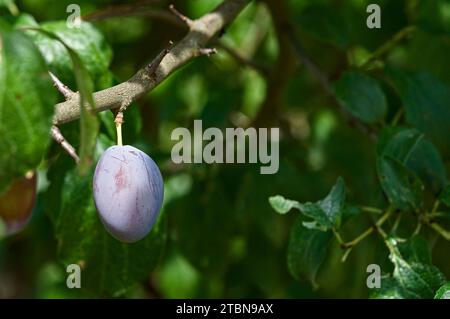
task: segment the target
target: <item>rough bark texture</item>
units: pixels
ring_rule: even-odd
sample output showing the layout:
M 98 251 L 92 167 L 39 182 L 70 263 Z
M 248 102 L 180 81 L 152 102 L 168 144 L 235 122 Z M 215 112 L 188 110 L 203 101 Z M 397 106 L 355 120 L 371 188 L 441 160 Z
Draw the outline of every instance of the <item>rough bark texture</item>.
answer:
M 194 58 L 199 56 L 205 54 L 204 47 L 209 41 L 237 16 L 244 7 L 248 4 L 249 0 L 226 0 L 211 12 L 196 20 L 192 20 L 190 25 L 188 34 L 175 46 L 170 51 L 161 62 L 155 72 L 150 72 L 148 66 L 141 69 L 129 80 L 107 89 L 93 93 L 96 105 L 96 111 L 99 112 L 109 109 L 114 109 L 131 103 L 150 91 L 160 83 L 174 71 Z M 80 97 L 78 93 L 64 102 L 60 103 L 55 106 L 55 113 L 53 123 L 57 125 L 78 119 L 80 115 Z

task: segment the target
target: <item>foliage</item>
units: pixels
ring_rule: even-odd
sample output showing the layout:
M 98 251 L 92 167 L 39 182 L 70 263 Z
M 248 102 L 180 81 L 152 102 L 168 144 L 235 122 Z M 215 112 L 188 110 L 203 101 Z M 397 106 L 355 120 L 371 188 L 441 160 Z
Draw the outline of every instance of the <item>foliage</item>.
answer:
M 39 190 L 32 221 L 22 233 L 0 240 L 0 297 L 172 297 L 385 298 L 447 298 L 450 275 L 450 186 L 448 179 L 450 152 L 450 59 L 449 3 L 445 0 L 377 1 L 382 9 L 382 29 L 369 29 L 365 25 L 369 0 L 329 1 L 253 1 L 212 45 L 219 53 L 210 57 L 199 57 L 174 73 L 124 111 L 124 143 L 135 146 L 151 156 L 162 170 L 165 196 L 162 213 L 148 237 L 134 244 L 121 244 L 110 236 L 101 224 L 92 199 L 92 172 L 97 159 L 115 140 L 114 116 L 109 110 L 93 115 L 95 104 L 92 93 L 127 80 L 172 41 L 179 42 L 187 30 L 148 14 L 119 14 L 82 22 L 81 28 L 69 28 L 66 23 L 68 1 L 32 0 L 0 1 L 0 194 L 17 178 L 32 170 L 38 172 Z M 193 128 L 194 119 L 203 119 L 203 127 L 280 127 L 280 170 L 274 175 L 260 175 L 258 164 L 210 164 L 174 165 L 170 158 L 172 129 L 179 127 Z M 82 97 L 81 119 L 58 126 L 65 137 L 82 156 L 80 166 L 50 136 L 55 104 L 64 100 L 53 85 L 48 70 Z M 144 9 L 166 10 L 170 2 L 194 19 L 202 16 L 222 1 L 193 0 L 185 1 L 160 1 Z M 82 16 L 92 17 L 111 5 L 135 5 L 135 1 L 81 1 Z M 66 266 L 75 263 L 82 266 L 82 289 L 66 288 Z M 366 284 L 367 265 L 378 264 L 382 269 L 381 288 L 369 289 Z M 240 59 L 227 52 L 224 47 L 237 52 Z M 292 28 L 279 28 L 287 20 Z

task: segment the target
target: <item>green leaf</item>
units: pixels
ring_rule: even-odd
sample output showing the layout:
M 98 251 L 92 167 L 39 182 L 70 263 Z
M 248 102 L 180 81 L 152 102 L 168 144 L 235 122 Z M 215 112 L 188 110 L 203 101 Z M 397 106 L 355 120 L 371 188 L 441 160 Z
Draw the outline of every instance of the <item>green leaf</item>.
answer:
M 90 23 L 83 21 L 79 28 L 68 28 L 66 21 L 55 21 L 41 24 L 41 28 L 55 35 L 74 51 L 75 51 L 95 82 L 104 74 L 107 72 L 112 59 L 112 51 L 105 40 L 102 34 Z M 37 45 L 48 64 L 51 71 L 64 83 L 68 85 L 73 84 L 73 75 L 76 68 L 73 64 L 73 60 L 70 53 L 67 51 L 62 43 L 54 37 L 49 37 L 43 34 L 31 32 L 29 33 Z M 29 26 L 35 27 L 31 22 Z
M 381 284 L 380 288 L 376 288 L 372 289 L 370 296 L 371 298 L 380 299 L 408 299 L 408 294 L 404 290 L 398 283 L 397 280 L 390 275 L 386 275 L 381 278 Z
M 430 291 L 442 280 L 443 276 L 438 269 L 431 264 L 431 253 L 426 240 L 419 236 L 414 236 L 403 243 L 399 243 L 393 239 L 389 239 L 388 247 L 391 252 L 390 257 L 395 266 L 395 268 L 393 276 L 389 275 L 383 277 L 381 281 L 381 285 L 380 289 L 376 289 L 371 293 L 371 297 L 375 298 L 390 299 L 425 298 L 430 298 Z
M 339 178 L 326 198 L 315 203 L 308 202 L 306 203 L 300 203 L 296 201 L 287 199 L 280 195 L 270 197 L 269 201 L 274 210 L 281 214 L 285 214 L 293 208 L 299 209 L 304 215 L 313 219 L 313 222 L 305 222 L 304 226 L 311 229 L 328 229 L 334 227 L 339 228 L 343 211 L 345 199 L 345 184 L 342 178 Z
M 75 77 L 80 96 L 80 151 L 80 162 L 78 166 L 80 174 L 85 175 L 90 168 L 92 164 L 96 143 L 100 125 L 95 111 L 95 102 L 93 96 L 93 84 L 90 76 L 82 61 L 76 52 L 60 38 L 56 35 L 43 29 L 33 28 L 27 28 L 30 30 L 38 31 L 44 34 L 48 37 L 59 42 L 67 51 L 73 64 Z
M 399 243 L 398 246 L 400 252 L 403 258 L 409 262 L 421 263 L 424 264 L 431 264 L 431 253 L 429 248 L 428 243 L 425 239 L 419 236 L 414 236 L 406 241 L 405 243 Z
M 413 298 L 433 298 L 439 287 L 445 282 L 445 278 L 441 272 L 435 266 L 414 262 L 407 262 L 400 256 L 396 254 L 391 254 L 391 259 L 395 267 L 393 275 L 401 287 Z
M 439 197 L 439 200 L 444 204 L 449 207 L 450 207 L 450 185 L 447 185 L 442 192 Z
M 38 24 L 33 16 L 27 13 L 21 13 L 17 18 L 14 23 L 14 28 L 17 29 L 33 26 L 31 27 L 39 27 L 39 24 Z
M 56 102 L 56 92 L 48 75 L 44 61 L 35 45 L 23 33 L 13 30 L 8 26 L 0 21 L 0 161 L 0 190 L 6 187 L 13 178 L 23 176 L 27 171 L 36 169 L 46 151 L 50 141 L 50 129 L 52 122 L 53 108 Z
M 450 282 L 447 282 L 439 288 L 434 297 L 434 299 L 450 299 Z
M 426 140 L 422 140 L 417 146 L 414 152 L 405 164 L 407 168 L 416 173 L 416 174 L 430 190 L 437 194 L 441 192 L 447 182 L 446 174 L 446 170 L 440 154 L 433 144 Z
M 388 155 L 404 164 L 408 169 L 417 174 L 420 178 L 430 189 L 436 193 L 440 192 L 446 183 L 446 178 L 445 167 L 440 155 L 436 148 L 427 140 L 422 133 L 415 129 L 409 129 L 394 127 L 389 127 L 382 131 L 377 148 L 378 155 Z
M 404 164 L 411 156 L 420 142 L 423 140 L 424 136 L 421 132 L 415 129 L 406 129 L 395 127 L 388 127 L 381 132 L 379 140 L 377 147 L 377 153 L 381 156 L 386 155 L 390 156 L 394 158 Z
M 412 241 L 407 245 L 399 246 L 397 241 L 393 238 L 388 238 L 385 242 L 390 252 L 389 258 L 394 265 L 393 278 L 396 281 L 390 283 L 397 287 L 399 293 L 406 298 L 412 298 L 416 299 L 421 298 L 432 298 L 439 287 L 445 283 L 445 278 L 438 268 L 432 265 L 430 261 L 428 249 L 423 243 L 416 239 Z
M 328 228 L 336 227 L 339 228 L 341 221 L 342 214 L 345 200 L 345 184 L 342 178 L 339 178 L 326 198 L 315 203 L 310 203 L 300 204 L 300 209 L 302 213 L 306 216 L 310 217 L 317 221 L 321 226 Z
M 341 78 L 336 82 L 334 84 L 334 90 L 342 106 L 354 116 L 369 124 L 381 121 L 384 117 L 387 110 L 387 104 L 385 95 L 377 81 L 366 75 L 361 73 L 352 72 L 348 72 L 343 74 Z
M 389 200 L 393 205 L 402 210 L 409 210 L 418 208 L 421 204 L 422 200 L 422 195 L 423 185 L 417 176 L 409 170 L 399 161 L 389 156 L 385 155 L 380 157 L 377 162 L 377 169 L 380 182 L 383 189 Z
M 301 209 L 300 208 L 300 204 L 296 201 L 291 200 L 287 199 L 280 195 L 276 195 L 269 198 L 269 202 L 274 210 L 280 214 L 285 214 L 291 210 L 293 208 Z
M 331 232 L 324 232 L 317 230 L 308 229 L 303 226 L 300 216 L 296 221 L 291 231 L 290 242 L 289 240 L 287 260 L 290 273 L 297 279 L 305 279 L 310 281 L 314 287 L 317 287 L 316 276 L 327 254 L 328 247 L 332 237 Z
M 99 296 L 105 297 L 110 296 L 118 296 L 138 282 L 145 279 L 160 260 L 165 242 L 165 222 L 163 216 L 160 216 L 157 222 L 153 227 L 149 235 L 139 242 L 131 244 L 120 243 L 109 235 L 101 223 L 97 214 L 93 200 L 92 189 L 92 171 L 89 175 L 80 177 L 73 171 L 66 176 L 63 188 L 62 208 L 59 214 L 54 216 L 55 224 L 55 232 L 58 243 L 59 257 L 64 265 L 75 263 L 80 263 L 84 266 L 82 274 L 82 288 L 92 292 Z
M 448 137 L 448 129 L 450 126 L 450 95 L 450 87 L 431 74 L 425 73 L 405 73 L 398 71 L 388 70 L 390 75 L 401 96 L 405 111 L 407 121 L 423 132 L 430 141 L 437 146 L 447 158 L 450 154 L 450 141 Z

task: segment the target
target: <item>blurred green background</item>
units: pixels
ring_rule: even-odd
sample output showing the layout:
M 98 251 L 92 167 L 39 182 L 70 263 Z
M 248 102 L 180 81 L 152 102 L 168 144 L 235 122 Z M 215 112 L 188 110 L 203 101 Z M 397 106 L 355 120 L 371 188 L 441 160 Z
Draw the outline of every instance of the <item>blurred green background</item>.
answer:
M 146 151 L 158 164 L 165 180 L 165 203 L 160 220 L 147 241 L 127 250 L 110 238 L 99 223 L 90 196 L 90 179 L 76 178 L 74 161 L 53 142 L 39 168 L 39 192 L 32 220 L 23 232 L 0 241 L 0 298 L 136 297 L 191 298 L 197 297 L 340 298 L 367 298 L 370 292 L 366 285 L 366 265 L 376 263 L 390 271 L 387 250 L 374 234 L 355 248 L 344 263 L 340 262 L 342 250 L 333 242 L 317 279 L 319 288 L 314 290 L 309 282 L 295 279 L 289 272 L 286 259 L 289 235 L 297 214 L 279 215 L 269 206 L 268 197 L 278 194 L 304 202 L 323 198 L 340 175 L 346 180 L 348 200 L 357 205 L 385 207 L 386 202 L 376 176 L 376 142 L 348 121 L 314 76 L 300 62 L 286 36 L 285 23 L 291 23 L 305 51 L 329 81 L 334 82 L 345 72 L 356 68 L 400 31 L 411 25 L 417 26 L 415 32 L 394 44 L 367 73 L 376 78 L 386 97 L 388 107 L 384 120 L 370 125 L 377 131 L 392 120 L 402 106 L 401 97 L 386 78 L 382 70 L 385 65 L 410 72 L 428 72 L 448 88 L 450 84 L 450 0 L 391 0 L 379 1 L 357 0 L 279 1 L 253 1 L 225 31 L 219 43 L 209 44 L 219 50 L 217 55 L 196 59 L 172 75 L 154 90 L 134 103 L 125 114 L 124 142 Z M 201 164 L 176 166 L 170 160 L 172 128 L 181 127 L 192 128 L 194 119 L 203 119 L 203 127 L 225 127 L 244 126 L 281 127 L 280 171 L 273 175 L 259 175 L 259 165 L 242 164 L 212 165 Z M 91 22 L 104 36 L 110 51 L 109 71 L 90 69 L 98 90 L 126 80 L 151 59 L 171 40 L 178 42 L 187 31 L 165 19 L 143 15 L 139 16 L 99 18 Z M 67 19 L 66 7 L 74 1 L 22 0 L 15 2 L 18 9 L 33 16 L 38 23 Z M 185 1 L 152 1 L 147 8 L 166 11 L 170 2 L 191 18 L 197 18 L 213 9 L 221 0 L 189 0 Z M 449 278 L 449 243 L 424 229 L 424 235 L 433 246 L 433 262 Z M 69 262 L 86 263 L 86 272 L 82 272 L 82 289 L 67 289 L 65 268 Z M 114 6 L 132 4 L 136 1 L 78 1 L 83 17 Z M 110 112 L 103 112 L 98 154 L 114 141 L 113 117 Z M 366 28 L 367 5 L 374 2 L 382 6 L 382 29 Z M 371 219 L 361 216 L 344 227 L 345 238 L 352 238 L 364 231 Z M 78 142 L 78 121 L 60 126 L 66 137 L 75 147 Z M 254 67 L 239 63 L 223 46 L 254 62 Z M 58 75 L 75 90 L 74 77 L 62 72 Z M 416 226 L 406 220 L 404 232 L 409 233 Z M 441 150 L 443 161 L 448 170 L 449 155 Z M 103 283 L 96 282 L 103 273 Z

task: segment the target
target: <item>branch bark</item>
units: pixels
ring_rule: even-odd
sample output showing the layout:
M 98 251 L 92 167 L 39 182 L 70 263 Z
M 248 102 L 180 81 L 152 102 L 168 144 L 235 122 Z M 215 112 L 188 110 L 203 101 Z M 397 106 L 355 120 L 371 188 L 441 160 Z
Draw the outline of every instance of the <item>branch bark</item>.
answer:
M 187 35 L 174 47 L 170 51 L 161 62 L 155 72 L 150 74 L 147 66 L 141 69 L 129 80 L 107 89 L 93 93 L 96 106 L 96 112 L 99 112 L 120 107 L 125 102 L 133 102 L 154 88 L 173 72 L 180 67 L 197 57 L 203 55 L 204 51 L 204 46 L 211 40 L 233 20 L 244 8 L 250 2 L 247 0 L 226 0 L 214 10 L 198 19 L 192 21 Z M 58 125 L 78 119 L 80 115 L 80 94 L 76 94 L 68 100 L 60 103 L 55 106 L 55 114 L 53 120 L 53 125 Z
M 266 1 L 274 24 L 278 43 L 279 52 L 277 60 L 270 71 L 267 80 L 268 80 L 267 87 L 266 98 L 252 124 L 258 127 L 269 127 L 279 125 L 279 113 L 280 109 L 283 105 L 283 97 L 290 79 L 295 69 L 296 60 L 290 45 L 289 40 L 285 33 L 285 27 L 289 22 L 289 12 L 285 1 L 275 0 Z
M 377 137 L 376 130 L 372 127 L 361 121 L 357 118 L 353 116 L 347 111 L 345 109 L 342 104 L 337 97 L 328 78 L 321 70 L 309 57 L 306 53 L 301 44 L 292 25 L 287 25 L 285 30 L 293 47 L 297 56 L 300 61 L 306 68 L 317 80 L 322 87 L 324 91 L 328 96 L 332 98 L 337 106 L 339 111 L 342 115 L 349 125 L 355 127 L 368 135 L 371 140 L 376 141 Z

